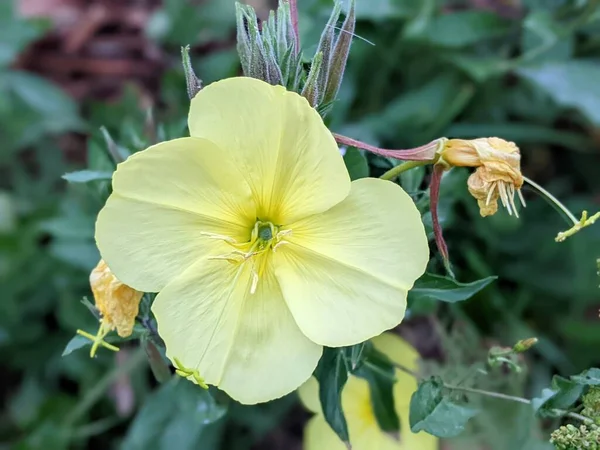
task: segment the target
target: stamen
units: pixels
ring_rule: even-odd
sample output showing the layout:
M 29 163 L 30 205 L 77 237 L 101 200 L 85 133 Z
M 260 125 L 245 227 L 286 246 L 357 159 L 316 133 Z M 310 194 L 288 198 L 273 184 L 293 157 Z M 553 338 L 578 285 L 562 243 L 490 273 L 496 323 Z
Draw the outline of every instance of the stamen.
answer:
M 514 211 L 516 218 L 520 218 L 519 217 L 516 205 L 515 204 L 514 198 L 515 194 L 515 190 L 514 185 L 511 184 L 508 186 L 509 190 L 509 197 L 510 203 Z
M 488 194 L 486 201 L 486 206 L 488 206 L 491 200 L 491 198 L 497 186 L 497 182 L 493 182 L 492 185 L 492 186 L 489 191 Z
M 291 235 L 292 234 L 292 230 L 290 229 L 286 229 L 288 230 L 282 230 L 277 233 L 276 238 L 278 240 L 285 236 Z
M 505 183 L 503 182 L 499 182 L 499 189 L 501 200 L 503 205 L 507 210 L 510 216 L 511 214 L 512 216 L 512 212 L 508 199 L 507 188 Z
M 285 240 L 282 240 L 278 242 L 272 247 L 273 252 L 275 252 L 279 246 L 287 244 L 290 244 L 290 242 Z
M 524 206 L 522 207 L 526 207 L 526 203 L 523 195 L 521 189 L 517 189 L 517 192 L 522 205 Z
M 256 292 L 257 287 L 259 279 L 259 276 L 255 269 L 253 269 L 252 272 L 252 282 L 250 290 L 250 293 L 253 294 Z
M 211 239 L 220 240 L 222 240 L 228 243 L 233 244 L 238 244 L 238 242 L 233 238 L 229 236 L 214 233 L 206 232 L 200 232 L 200 235 L 208 237 Z

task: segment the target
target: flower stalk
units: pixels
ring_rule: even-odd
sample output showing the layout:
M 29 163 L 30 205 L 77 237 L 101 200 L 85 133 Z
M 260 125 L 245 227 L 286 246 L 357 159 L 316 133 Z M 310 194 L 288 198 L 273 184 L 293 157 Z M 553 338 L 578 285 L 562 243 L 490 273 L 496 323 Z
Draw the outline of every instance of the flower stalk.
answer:
M 439 157 L 438 152 L 444 145 L 447 139 L 443 138 L 436 139 L 422 146 L 409 149 L 383 149 L 333 132 L 334 139 L 340 144 L 362 149 L 381 156 L 388 157 L 404 161 L 422 161 L 428 163 L 435 163 Z

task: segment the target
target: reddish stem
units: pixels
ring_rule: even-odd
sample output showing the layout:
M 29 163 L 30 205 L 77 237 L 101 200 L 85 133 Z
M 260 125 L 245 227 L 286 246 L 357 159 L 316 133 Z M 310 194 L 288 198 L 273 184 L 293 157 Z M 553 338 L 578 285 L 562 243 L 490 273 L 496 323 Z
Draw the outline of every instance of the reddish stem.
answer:
M 348 137 L 333 133 L 335 140 L 340 144 L 351 146 L 371 152 L 375 154 L 405 161 L 409 160 L 414 161 L 434 161 L 436 157 L 436 152 L 438 149 L 440 140 L 437 139 L 422 146 L 410 149 L 383 149 Z
M 295 45 L 295 49 L 297 55 L 300 50 L 300 38 L 298 24 L 298 17 L 297 0 L 289 0 L 291 16 L 292 27 L 294 35 Z
M 443 237 L 442 230 L 439 220 L 438 211 L 438 205 L 441 181 L 444 170 L 443 165 L 434 165 L 430 186 L 430 211 L 431 211 L 433 227 L 436 244 L 443 259 L 444 265 L 449 275 L 455 278 L 450 266 L 449 254 L 447 246 Z

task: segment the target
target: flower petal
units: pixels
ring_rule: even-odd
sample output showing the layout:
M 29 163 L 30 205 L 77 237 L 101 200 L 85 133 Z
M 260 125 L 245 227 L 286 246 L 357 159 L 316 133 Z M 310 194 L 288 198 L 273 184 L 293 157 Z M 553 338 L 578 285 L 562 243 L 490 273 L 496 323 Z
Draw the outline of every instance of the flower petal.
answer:
M 419 212 L 410 198 L 399 186 L 387 181 L 372 179 L 362 179 L 353 182 L 350 194 L 344 201 L 322 214 L 305 219 L 291 225 L 292 234 L 286 238 L 290 243 L 277 248 L 275 266 L 276 274 L 286 301 L 297 323 L 306 336 L 318 344 L 334 347 L 352 345 L 361 342 L 397 325 L 404 317 L 407 293 L 415 281 L 425 270 L 429 253 L 427 240 Z
M 126 284 L 142 291 L 157 292 L 206 253 L 206 246 L 214 242 L 202 233 L 218 233 L 241 241 L 247 239 L 256 215 L 249 188 L 243 180 L 231 184 L 230 174 L 234 170 L 230 162 L 215 145 L 205 140 L 193 138 L 185 138 L 162 143 L 134 155 L 118 166 L 113 179 L 113 193 L 99 214 L 96 225 L 96 241 L 103 258 L 116 276 Z
M 247 262 L 241 266 L 222 261 L 200 261 L 163 289 L 156 299 L 152 308 L 158 323 L 158 331 L 165 342 L 168 356 L 171 360 L 178 359 L 185 367 L 198 370 L 199 374 L 206 382 L 217 386 L 242 403 L 251 404 L 275 399 L 292 391 L 308 379 L 314 370 L 322 353 L 322 348 L 306 338 L 295 323 L 283 299 L 277 282 L 267 267 L 254 294 L 250 294 L 251 267 Z
M 327 423 L 323 417 L 319 415 L 316 415 L 309 420 L 304 430 L 304 441 L 303 450 L 347 450 L 347 448 Z
M 296 93 L 286 91 L 282 86 L 273 86 L 256 79 L 240 77 L 227 79 L 211 84 L 200 91 L 192 101 L 188 121 L 191 135 L 208 139 L 226 151 L 235 160 L 239 172 L 247 181 L 259 206 L 258 217 L 282 225 L 316 213 L 325 211 L 345 198 L 350 190 L 349 177 L 334 139 L 319 115 L 304 98 Z
M 351 446 L 353 450 L 369 450 L 373 449 L 384 450 L 406 450 L 421 449 L 420 447 L 404 446 L 404 440 L 398 441 L 381 431 L 376 421 L 372 407 L 368 384 L 365 380 L 354 376 L 350 376 L 342 392 L 342 406 L 348 425 Z M 316 414 L 309 422 L 305 429 L 304 440 L 304 450 L 342 450 L 346 447 L 329 426 L 321 414 Z M 302 397 L 318 396 L 318 383 L 315 379 L 314 383 L 306 384 L 301 387 Z M 405 412 L 408 420 L 408 410 Z
M 425 432 L 413 433 L 410 430 L 409 412 L 410 406 L 410 400 L 418 385 L 416 379 L 406 372 L 396 369 L 395 373 L 396 381 L 393 390 L 395 410 L 400 420 L 401 440 L 405 449 L 434 450 L 438 449 L 439 443 L 438 438 Z M 385 333 L 373 339 L 372 341 L 376 349 L 385 354 L 392 361 L 414 371 L 418 371 L 418 366 L 419 354 L 410 344 L 398 336 L 392 333 Z

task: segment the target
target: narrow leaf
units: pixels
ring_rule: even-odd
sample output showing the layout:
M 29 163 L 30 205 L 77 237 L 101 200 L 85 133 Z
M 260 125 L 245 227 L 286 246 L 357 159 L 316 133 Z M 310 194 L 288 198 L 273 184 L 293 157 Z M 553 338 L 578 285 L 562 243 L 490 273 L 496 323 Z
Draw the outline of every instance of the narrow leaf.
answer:
M 343 159 L 351 179 L 351 180 L 355 180 L 361 178 L 365 178 L 369 176 L 369 168 L 366 157 L 356 148 L 348 148 L 345 153 Z
M 395 383 L 395 368 L 387 356 L 377 351 L 371 343 L 367 343 L 364 351 L 366 362 L 360 366 L 354 374 L 368 381 L 372 406 L 378 424 L 381 430 L 392 435 L 398 439 L 400 438 L 400 420 L 396 412 L 394 402 L 393 388 Z
M 319 383 L 319 396 L 325 420 L 343 442 L 349 443 L 349 435 L 347 423 L 342 409 L 341 398 L 342 391 L 346 383 L 348 376 L 346 365 L 344 359 L 344 349 L 337 349 L 325 347 L 323 354 L 314 374 Z
M 413 289 L 409 293 L 410 300 L 414 302 L 428 300 L 432 299 L 452 303 L 467 300 L 487 286 L 498 277 L 492 276 L 469 283 L 461 283 L 448 277 L 426 273 L 421 278 L 417 280 Z
M 112 172 L 104 171 L 81 170 L 79 171 L 67 173 L 62 176 L 63 179 L 71 183 L 85 183 L 93 181 L 108 180 L 112 179 Z

